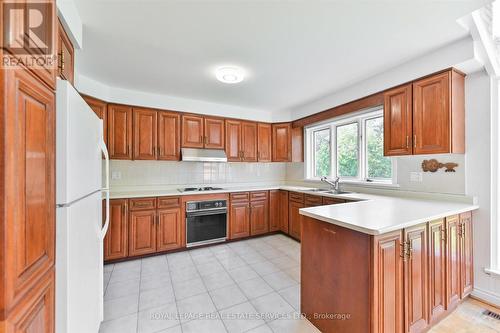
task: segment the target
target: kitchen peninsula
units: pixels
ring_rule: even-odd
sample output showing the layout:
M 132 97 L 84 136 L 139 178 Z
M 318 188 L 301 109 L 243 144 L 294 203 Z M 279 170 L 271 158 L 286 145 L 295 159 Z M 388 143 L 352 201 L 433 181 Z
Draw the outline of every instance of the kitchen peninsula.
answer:
M 450 313 L 472 290 L 473 283 L 472 230 L 472 211 L 478 208 L 475 204 L 363 195 L 362 201 L 300 209 L 302 219 L 301 242 L 301 310 L 315 326 L 323 332 L 370 332 L 374 333 L 391 332 L 423 332 Z

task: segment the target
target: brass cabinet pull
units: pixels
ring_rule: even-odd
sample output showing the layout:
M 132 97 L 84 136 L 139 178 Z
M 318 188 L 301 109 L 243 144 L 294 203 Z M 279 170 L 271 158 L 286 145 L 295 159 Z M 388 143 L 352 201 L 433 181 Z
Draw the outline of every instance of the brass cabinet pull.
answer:
M 201 134 L 200 136 L 200 142 L 203 143 L 204 143 L 204 138 Z
M 407 251 L 406 246 L 406 242 L 404 243 L 400 243 L 400 256 L 403 260 L 405 263 L 407 259 L 406 255 Z
M 412 250 L 413 252 L 412 244 L 410 240 L 406 241 L 408 242 L 408 259 L 410 259 L 411 261 L 412 257 Z
M 413 141 L 414 147 L 415 148 L 417 148 L 417 137 L 418 136 L 414 135 L 414 141 L 413 139 L 414 143 Z
M 409 146 L 409 137 L 407 134 L 406 139 L 406 147 L 408 150 Z
M 59 54 L 60 60 L 60 64 L 59 68 L 62 70 L 60 71 L 64 71 L 65 67 L 64 53 L 62 50 Z
M 445 228 L 441 226 L 440 228 L 441 238 L 442 241 L 446 242 L 446 233 Z

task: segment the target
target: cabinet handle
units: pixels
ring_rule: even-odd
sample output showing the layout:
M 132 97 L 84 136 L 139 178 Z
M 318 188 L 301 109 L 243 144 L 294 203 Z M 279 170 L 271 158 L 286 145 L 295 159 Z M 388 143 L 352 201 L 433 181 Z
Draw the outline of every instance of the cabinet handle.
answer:
M 441 236 L 441 240 L 445 242 L 446 242 L 446 234 L 445 229 L 444 227 L 440 227 Z
M 408 150 L 409 146 L 409 137 L 407 134 L 406 139 L 406 147 Z
M 204 137 L 202 136 L 200 136 L 200 142 L 203 143 L 204 143 Z
M 407 254 L 406 243 L 400 243 L 400 257 L 402 258 L 403 262 L 406 262 L 407 261 L 406 252 Z
M 408 259 L 411 260 L 412 258 L 412 252 L 413 250 L 412 245 L 410 240 L 408 240 Z
M 60 60 L 60 65 L 59 67 L 61 71 L 64 71 L 65 69 L 65 65 L 64 52 L 60 52 L 59 54 Z
M 413 139 L 414 143 L 413 141 L 414 147 L 415 148 L 417 148 L 417 137 L 418 136 L 414 135 L 414 141 Z

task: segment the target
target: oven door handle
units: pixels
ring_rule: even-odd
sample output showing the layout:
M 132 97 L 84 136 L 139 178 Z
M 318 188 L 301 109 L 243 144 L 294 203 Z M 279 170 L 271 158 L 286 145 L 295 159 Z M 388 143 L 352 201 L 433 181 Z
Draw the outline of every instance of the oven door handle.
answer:
M 227 209 L 221 209 L 219 210 L 202 211 L 192 212 L 186 212 L 186 217 L 194 217 L 205 216 L 216 215 L 225 214 L 227 213 Z

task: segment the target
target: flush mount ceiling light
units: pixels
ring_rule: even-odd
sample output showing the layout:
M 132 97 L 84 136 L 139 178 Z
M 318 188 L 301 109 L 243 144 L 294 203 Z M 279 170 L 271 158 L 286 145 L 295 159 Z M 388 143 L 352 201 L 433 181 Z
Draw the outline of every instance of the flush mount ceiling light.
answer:
M 224 66 L 216 69 L 215 74 L 217 79 L 222 82 L 224 83 L 231 84 L 238 83 L 242 81 L 243 81 L 245 74 L 243 70 L 241 68 L 233 66 Z

